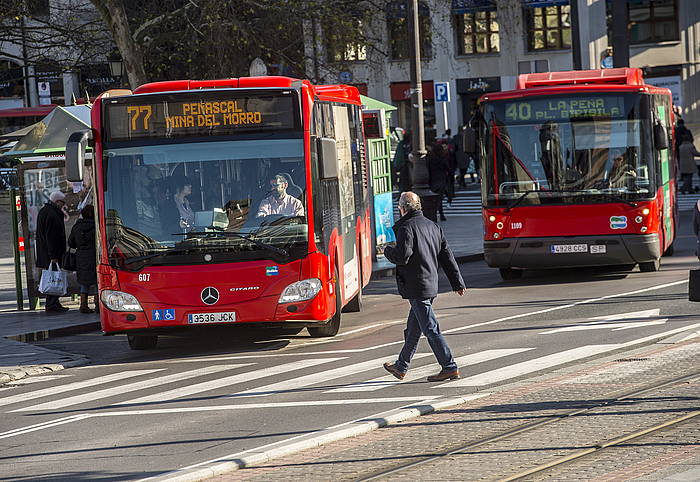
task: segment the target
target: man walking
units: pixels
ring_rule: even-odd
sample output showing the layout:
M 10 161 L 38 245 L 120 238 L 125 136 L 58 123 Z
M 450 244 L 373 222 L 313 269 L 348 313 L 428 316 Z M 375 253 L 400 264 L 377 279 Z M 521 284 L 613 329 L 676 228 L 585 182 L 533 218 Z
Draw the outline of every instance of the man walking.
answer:
M 420 198 L 411 191 L 402 193 L 398 204 L 401 217 L 393 228 L 397 236 L 396 247 L 386 246 L 384 253 L 387 259 L 396 265 L 396 277 L 399 293 L 404 299 L 408 299 L 411 307 L 404 332 L 405 342 L 396 362 L 383 364 L 385 369 L 400 380 L 404 378 L 417 347 L 422 332 L 425 336 L 442 369 L 438 374 L 429 376 L 427 381 L 440 381 L 460 378 L 459 371 L 444 337 L 441 333 L 432 306 L 433 301 L 438 293 L 438 265 L 442 266 L 449 279 L 453 290 L 461 296 L 465 293 L 465 285 L 457 264 L 440 227 L 422 215 Z
M 56 262 L 59 266 L 66 248 L 66 239 L 63 208 L 65 204 L 65 195 L 59 191 L 55 191 L 50 194 L 49 201 L 39 211 L 37 217 L 36 240 L 36 266 L 43 269 L 48 269 L 51 262 Z M 61 305 L 59 296 L 46 295 L 45 312 L 50 313 L 63 313 L 69 309 Z

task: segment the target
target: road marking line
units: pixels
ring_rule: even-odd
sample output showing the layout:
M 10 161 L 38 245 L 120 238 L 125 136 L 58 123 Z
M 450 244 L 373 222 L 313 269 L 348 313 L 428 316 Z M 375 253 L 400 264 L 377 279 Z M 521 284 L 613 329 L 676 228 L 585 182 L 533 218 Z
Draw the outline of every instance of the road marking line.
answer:
M 165 376 L 155 379 L 151 379 L 88 393 L 31 406 L 19 409 L 13 410 L 9 413 L 18 412 L 53 410 L 75 405 L 129 392 L 153 387 L 201 376 L 250 365 L 251 364 L 234 364 L 232 365 L 218 365 Z
M 132 377 L 148 374 L 162 370 L 164 369 L 149 369 L 147 370 L 138 370 L 121 372 L 91 379 L 39 390 L 15 395 L 10 397 L 0 398 L 0 406 L 6 405 L 57 394 L 111 382 L 121 380 Z
M 383 403 L 411 401 L 430 401 L 440 397 L 431 395 L 423 396 L 416 395 L 411 397 L 390 397 L 366 399 L 344 400 L 310 401 L 259 403 L 235 405 L 226 405 L 199 407 L 192 407 L 164 409 L 130 410 L 83 414 L 78 414 L 11 430 L 0 434 L 0 440 L 58 426 L 65 424 L 92 418 L 100 418 L 118 416 L 125 416 L 172 413 L 193 412 L 271 408 L 288 408 L 310 406 Z M 349 424 L 354 422 L 346 422 L 335 427 Z M 485 396 L 480 394 L 476 396 Z
M 312 359 L 302 360 L 258 370 L 200 383 L 134 399 L 113 404 L 114 406 L 147 403 L 162 402 L 216 389 L 242 382 L 254 380 L 271 376 L 304 369 L 322 364 L 345 359 L 343 358 L 325 358 L 321 359 Z
M 281 392 L 290 391 L 340 378 L 357 374 L 364 371 L 375 369 L 382 369 L 382 364 L 387 360 L 386 356 L 380 358 L 352 364 L 337 368 L 291 379 L 247 390 L 230 395 L 227 397 L 252 396 L 267 396 Z M 421 353 L 414 355 L 414 359 L 419 359 L 428 356 L 432 356 L 432 353 Z
M 399 381 L 391 375 L 384 376 L 345 387 L 329 390 L 323 393 L 336 393 L 372 391 L 423 378 L 435 372 L 436 368 L 432 365 L 428 365 L 414 369 L 408 371 L 403 381 Z M 455 361 L 459 367 L 471 365 L 535 349 L 533 348 L 515 348 L 513 349 L 500 349 L 488 350 L 456 358 Z

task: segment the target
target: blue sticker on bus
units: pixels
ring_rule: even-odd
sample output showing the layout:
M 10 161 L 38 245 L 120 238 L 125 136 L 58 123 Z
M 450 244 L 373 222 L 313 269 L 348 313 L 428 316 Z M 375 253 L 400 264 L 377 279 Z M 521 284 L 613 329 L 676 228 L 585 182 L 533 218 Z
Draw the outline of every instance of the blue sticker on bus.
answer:
M 278 266 L 270 266 L 266 267 L 266 275 L 269 276 L 275 276 L 279 274 L 279 271 Z
M 152 321 L 170 321 L 175 319 L 175 309 L 159 309 L 157 310 L 152 310 Z
M 627 217 L 625 216 L 611 216 L 610 219 L 610 228 L 613 229 L 625 229 L 627 226 Z

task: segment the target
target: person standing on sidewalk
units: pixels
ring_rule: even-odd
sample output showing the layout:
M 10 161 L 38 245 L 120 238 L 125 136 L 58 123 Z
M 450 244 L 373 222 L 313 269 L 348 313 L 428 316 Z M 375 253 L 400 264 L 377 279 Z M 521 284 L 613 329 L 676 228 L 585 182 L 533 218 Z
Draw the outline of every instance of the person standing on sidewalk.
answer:
M 98 293 L 94 295 L 95 310 L 89 308 L 88 303 L 88 298 L 90 290 L 93 286 L 97 285 L 97 277 L 94 210 L 93 205 L 88 204 L 81 211 L 81 218 L 77 220 L 71 231 L 68 241 L 69 247 L 76 249 L 76 268 L 77 280 L 80 285 L 80 313 L 94 313 L 99 310 Z
M 438 374 L 429 376 L 427 381 L 440 381 L 460 378 L 460 373 L 444 337 L 441 333 L 432 305 L 438 293 L 438 266 L 441 266 L 447 275 L 453 290 L 461 296 L 465 293 L 466 288 L 458 266 L 441 229 L 437 224 L 423 216 L 420 198 L 411 191 L 401 194 L 398 205 L 401 216 L 393 228 L 396 234 L 396 246 L 387 246 L 384 251 L 386 258 L 396 265 L 396 277 L 399 294 L 409 301 L 411 307 L 404 332 L 405 343 L 395 363 L 384 363 L 384 368 L 399 380 L 403 379 L 409 368 L 410 362 L 417 348 L 421 333 L 425 335 L 432 350 L 442 368 Z
M 692 186 L 692 177 L 697 168 L 694 157 L 700 157 L 700 152 L 697 151 L 690 136 L 686 135 L 682 140 L 679 149 L 679 163 L 682 183 L 681 190 L 682 194 L 690 193 L 693 191 Z
M 65 205 L 65 195 L 60 191 L 54 191 L 49 195 L 49 200 L 39 211 L 37 216 L 36 239 L 36 267 L 46 270 L 51 263 L 56 263 L 59 267 L 66 248 L 66 239 L 63 209 Z M 61 305 L 59 296 L 46 295 L 45 312 L 50 313 L 62 313 L 68 311 L 68 308 Z

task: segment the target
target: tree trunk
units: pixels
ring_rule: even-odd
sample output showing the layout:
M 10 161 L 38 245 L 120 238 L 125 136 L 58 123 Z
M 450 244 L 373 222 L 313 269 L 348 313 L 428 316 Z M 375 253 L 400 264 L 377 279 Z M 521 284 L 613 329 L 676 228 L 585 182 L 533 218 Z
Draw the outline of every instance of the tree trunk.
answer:
M 139 45 L 135 42 L 130 30 L 124 6 L 123 0 L 91 0 L 100 13 L 111 32 L 124 63 L 124 69 L 126 72 L 131 90 L 143 84 L 148 82 L 145 70 L 143 55 Z

